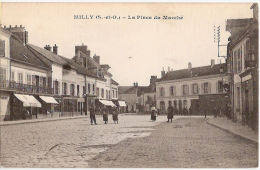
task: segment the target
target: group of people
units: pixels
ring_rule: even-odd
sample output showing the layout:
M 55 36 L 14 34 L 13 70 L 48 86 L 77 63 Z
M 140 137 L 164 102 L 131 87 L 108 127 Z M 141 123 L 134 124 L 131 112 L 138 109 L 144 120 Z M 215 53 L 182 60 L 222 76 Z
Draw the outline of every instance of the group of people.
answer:
M 114 123 L 118 124 L 118 112 L 117 108 L 113 108 L 107 109 L 109 108 L 103 108 L 101 112 L 102 112 L 103 118 L 104 123 L 107 124 L 108 124 L 108 114 L 111 113 L 112 113 L 112 116 Z M 96 124 L 95 110 L 93 106 L 91 106 L 90 109 L 90 115 L 91 125 Z
M 171 104 L 170 104 L 167 110 L 167 117 L 168 121 L 166 122 L 170 122 L 172 123 L 173 116 L 177 114 L 178 112 L 177 108 L 172 106 Z M 151 120 L 154 121 L 156 120 L 157 115 L 157 111 L 155 107 L 153 105 L 151 108 Z

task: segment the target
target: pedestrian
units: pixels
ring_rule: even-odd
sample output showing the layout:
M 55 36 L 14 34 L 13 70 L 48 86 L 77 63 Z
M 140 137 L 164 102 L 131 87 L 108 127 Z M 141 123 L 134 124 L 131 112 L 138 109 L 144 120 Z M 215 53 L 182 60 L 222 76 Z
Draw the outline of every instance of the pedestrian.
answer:
M 152 106 L 151 109 L 151 120 L 153 121 L 157 120 L 156 119 L 157 114 L 156 116 L 156 110 L 155 106 Z
M 92 123 L 97 124 L 96 121 L 95 112 L 95 108 L 94 110 L 93 104 L 90 108 L 90 113 L 91 125 L 92 125 L 94 124 Z
M 115 108 L 113 111 L 113 117 L 112 115 L 114 123 L 117 123 L 118 125 L 118 110 Z
M 207 116 L 207 110 L 205 108 L 204 111 L 205 119 Z
M 183 110 L 183 115 L 188 115 L 188 110 L 186 105 Z
M 103 110 L 103 120 L 105 123 L 106 125 L 108 122 L 108 111 L 105 107 Z
M 171 104 L 172 103 L 170 103 L 167 110 L 167 117 L 168 121 L 167 121 L 168 123 L 170 119 L 172 124 L 173 114 L 173 108 Z

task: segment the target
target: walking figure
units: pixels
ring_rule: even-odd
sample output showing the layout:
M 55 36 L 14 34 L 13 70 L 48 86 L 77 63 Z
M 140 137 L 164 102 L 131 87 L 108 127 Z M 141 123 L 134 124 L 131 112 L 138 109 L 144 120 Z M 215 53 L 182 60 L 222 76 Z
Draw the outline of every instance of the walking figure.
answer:
M 108 122 L 108 111 L 105 107 L 103 110 L 103 120 L 105 123 L 106 125 Z
M 93 106 L 91 106 L 90 109 L 90 113 L 91 125 L 92 125 L 94 124 L 92 123 L 97 124 L 96 122 L 95 111 Z
M 156 108 L 153 106 L 151 109 L 151 120 L 154 121 L 156 120 L 157 113 L 156 112 Z
M 113 111 L 113 117 L 112 115 L 114 123 L 117 123 L 118 125 L 118 110 L 115 108 Z
M 170 103 L 167 110 L 167 115 L 168 121 L 167 121 L 168 123 L 170 119 L 172 124 L 173 114 L 173 107 L 171 105 L 171 103 Z

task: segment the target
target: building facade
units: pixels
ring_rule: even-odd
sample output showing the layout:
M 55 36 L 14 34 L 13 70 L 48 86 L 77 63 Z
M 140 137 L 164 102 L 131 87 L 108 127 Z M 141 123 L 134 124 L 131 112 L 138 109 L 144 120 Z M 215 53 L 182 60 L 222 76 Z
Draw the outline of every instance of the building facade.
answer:
M 227 100 L 226 93 L 223 88 L 223 85 L 229 83 L 229 77 L 226 72 L 226 64 L 215 64 L 214 60 L 211 60 L 211 65 L 207 66 L 199 67 L 192 68 L 191 62 L 188 65 L 188 69 L 185 69 L 173 71 L 168 71 L 166 74 L 163 70 L 161 79 L 156 82 L 156 97 L 157 107 L 160 111 L 160 113 L 166 113 L 167 109 L 170 105 L 178 109 L 179 114 L 202 114 L 206 112 L 211 115 L 213 107 L 216 106 L 221 110 L 224 110 L 226 105 L 225 102 Z
M 0 120 L 9 119 L 10 115 L 10 102 L 9 104 L 10 96 L 10 92 L 5 89 L 7 89 L 9 85 L 11 65 L 10 64 L 10 41 L 11 33 L 1 28 L 0 29 Z
M 228 45 L 227 52 L 228 71 L 231 74 L 232 80 L 230 87 L 231 91 L 230 92 L 232 107 L 232 115 L 233 120 L 247 124 L 253 128 L 253 129 L 257 129 L 258 115 L 258 4 L 254 3 L 251 8 L 253 11 L 253 18 L 239 19 L 227 19 L 226 30 L 230 32 L 231 34 Z
M 28 33 L 24 27 L 1 27 L 1 46 L 0 50 L 1 54 L 0 59 L 0 91 L 1 95 L 0 104 L 0 111 L 1 119 L 9 120 L 10 119 L 24 119 L 45 116 L 70 116 L 87 114 L 91 105 L 95 106 L 96 100 L 100 99 L 109 100 L 114 107 L 112 100 L 118 100 L 118 83 L 112 79 L 112 74 L 108 72 L 109 65 L 99 65 L 99 56 L 90 57 L 90 52 L 84 45 L 75 47 L 76 56 L 71 59 L 62 56 L 58 54 L 58 46 L 55 44 L 52 48 L 49 44 L 42 48 L 28 43 Z M 98 67 L 91 68 L 93 64 Z M 84 55 L 88 57 L 80 57 Z

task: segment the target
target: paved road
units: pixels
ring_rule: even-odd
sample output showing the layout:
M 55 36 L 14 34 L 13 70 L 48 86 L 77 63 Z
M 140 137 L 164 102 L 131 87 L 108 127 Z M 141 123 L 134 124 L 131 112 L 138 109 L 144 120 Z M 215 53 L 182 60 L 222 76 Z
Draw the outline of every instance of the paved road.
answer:
M 117 145 L 113 146 L 105 152 L 98 155 L 90 161 L 90 167 L 102 167 L 141 168 L 206 168 L 249 167 L 257 167 L 258 157 L 257 145 L 240 138 L 234 136 L 210 125 L 203 119 L 196 119 L 178 119 L 172 123 L 163 123 L 156 127 L 156 131 L 153 132 L 151 136 L 137 139 L 130 139 L 122 142 Z
M 1 145 L 0 158 L 1 166 L 8 167 L 251 167 L 257 165 L 257 146 L 218 129 L 207 124 L 204 119 L 198 118 L 175 119 L 174 123 L 165 123 L 165 116 L 160 116 L 157 122 L 150 121 L 148 116 L 141 116 L 127 115 L 119 117 L 119 124 L 112 124 L 110 116 L 110 124 L 104 125 L 101 117 L 97 117 L 98 125 L 90 125 L 89 118 L 29 124 L 12 125 L 0 127 L 1 137 Z

